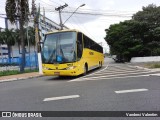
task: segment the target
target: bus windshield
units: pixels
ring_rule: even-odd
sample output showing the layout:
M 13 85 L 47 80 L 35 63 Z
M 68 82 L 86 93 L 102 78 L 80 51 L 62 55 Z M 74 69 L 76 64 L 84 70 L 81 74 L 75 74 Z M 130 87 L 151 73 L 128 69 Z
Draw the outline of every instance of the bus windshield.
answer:
M 44 44 L 42 48 L 42 62 L 47 64 L 56 63 L 65 63 L 72 62 L 76 61 L 76 32 L 59 32 L 61 33 L 57 33 L 47 34 L 45 37 Z

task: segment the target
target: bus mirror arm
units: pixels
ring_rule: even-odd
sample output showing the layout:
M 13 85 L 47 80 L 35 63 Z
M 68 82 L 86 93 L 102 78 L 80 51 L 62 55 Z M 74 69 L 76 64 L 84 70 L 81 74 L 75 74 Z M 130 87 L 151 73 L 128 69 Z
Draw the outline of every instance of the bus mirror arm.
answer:
M 41 46 L 45 43 L 43 42 L 38 42 L 37 45 L 37 51 L 40 52 L 41 52 Z
M 80 44 L 79 40 L 78 42 L 77 40 L 77 44 Z
M 43 43 L 45 42 L 39 42 L 36 44 L 41 45 L 45 44 Z

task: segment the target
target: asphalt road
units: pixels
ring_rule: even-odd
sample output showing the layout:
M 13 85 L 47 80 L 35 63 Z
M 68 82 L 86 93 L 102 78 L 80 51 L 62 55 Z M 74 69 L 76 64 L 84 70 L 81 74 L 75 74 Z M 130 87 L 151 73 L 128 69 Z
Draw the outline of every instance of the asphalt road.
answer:
M 160 75 L 153 75 L 160 72 L 156 72 L 149 70 L 145 69 L 137 68 L 128 64 L 115 64 L 111 59 L 106 59 L 105 65 L 101 69 L 97 69 L 93 71 L 89 72 L 87 76 L 71 77 L 62 77 L 58 78 L 56 77 L 43 77 L 24 80 L 19 81 L 7 82 L 0 83 L 0 111 L 160 111 Z M 90 119 L 95 120 L 99 119 L 110 120 L 118 119 L 119 120 L 123 119 L 144 120 L 160 119 L 155 117 L 145 118 L 141 117 L 123 118 L 92 118 L 65 118 L 56 117 L 52 118 L 43 118 L 52 120 L 59 119 L 63 119 L 68 120 L 73 119 L 77 120 L 78 119 Z

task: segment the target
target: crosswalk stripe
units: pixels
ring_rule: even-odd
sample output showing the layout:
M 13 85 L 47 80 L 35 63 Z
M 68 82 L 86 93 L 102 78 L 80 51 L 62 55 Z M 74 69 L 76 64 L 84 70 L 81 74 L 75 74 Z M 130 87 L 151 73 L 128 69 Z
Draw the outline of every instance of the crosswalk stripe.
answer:
M 74 79 L 74 80 L 69 81 L 67 82 L 79 81 L 94 80 L 101 80 L 108 79 L 123 78 L 137 77 L 144 76 L 151 76 L 149 75 L 154 73 L 155 72 L 148 69 L 145 69 L 137 68 L 133 66 L 123 66 L 117 65 L 119 66 L 113 65 L 109 65 L 108 63 L 108 65 L 105 69 L 101 70 L 104 72 L 96 72 L 83 77 Z
M 131 78 L 144 77 L 151 76 L 149 75 L 139 75 L 137 76 L 133 75 L 135 76 L 130 76 L 116 77 L 107 78 L 93 79 L 79 79 L 68 81 L 69 82 L 74 82 L 87 81 L 91 81 L 102 80 L 106 80 L 119 79 L 127 78 Z
M 152 71 L 148 69 L 131 69 L 125 68 L 121 69 L 117 68 L 109 67 L 108 68 L 107 70 L 110 71 L 137 71 L 137 70 L 141 71 L 139 70 L 144 71 Z
M 117 74 L 126 73 L 124 74 L 130 73 L 128 74 L 133 73 L 138 73 L 143 72 L 139 70 L 137 71 L 121 71 L 109 72 L 111 71 L 107 72 L 106 70 L 106 73 L 98 73 L 94 74 L 94 76 L 103 75 L 110 75 Z M 148 71 L 143 71 L 146 72 Z
M 95 77 L 85 77 L 87 78 L 83 77 L 82 79 L 93 79 L 97 78 L 110 77 L 114 76 L 113 77 L 115 76 L 119 76 L 126 75 L 126 73 L 124 74 L 112 75 L 108 75 Z M 146 73 L 152 73 L 150 72 L 141 72 L 137 73 L 131 73 L 127 75 L 130 75 L 143 74 Z
M 116 69 L 121 70 L 142 70 L 140 69 L 136 69 L 124 68 L 119 68 L 109 67 L 108 70 L 118 70 Z
M 129 65 L 126 66 L 122 65 L 124 66 L 114 65 L 110 65 L 109 67 L 122 68 L 127 68 L 134 69 L 138 67 L 132 66 L 127 66 Z

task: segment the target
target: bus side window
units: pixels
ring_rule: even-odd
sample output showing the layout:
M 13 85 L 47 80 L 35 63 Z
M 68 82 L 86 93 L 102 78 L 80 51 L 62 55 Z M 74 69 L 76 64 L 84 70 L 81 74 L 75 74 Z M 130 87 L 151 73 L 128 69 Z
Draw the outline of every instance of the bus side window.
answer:
M 78 34 L 77 41 L 77 57 L 79 61 L 82 56 L 83 49 L 82 38 L 82 33 L 79 32 Z

